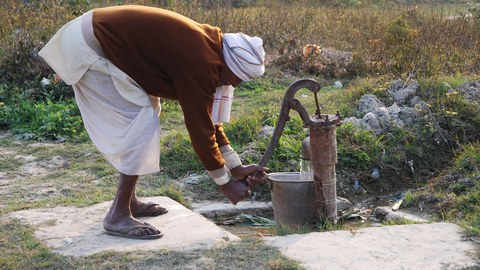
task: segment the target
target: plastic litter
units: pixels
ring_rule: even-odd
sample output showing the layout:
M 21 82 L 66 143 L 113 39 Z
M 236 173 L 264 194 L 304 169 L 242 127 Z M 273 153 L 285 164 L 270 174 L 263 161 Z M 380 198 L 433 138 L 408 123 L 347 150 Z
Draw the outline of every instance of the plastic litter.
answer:
M 343 83 L 342 85 L 341 81 L 335 81 L 334 84 L 335 87 L 338 88 L 343 88 Z
M 275 226 L 276 222 L 267 218 L 249 214 L 242 214 L 237 218 L 241 221 L 249 223 L 253 226 L 257 226 L 266 227 Z
M 360 185 L 358 179 L 355 179 L 354 186 L 355 190 L 358 190 L 356 191 L 360 190 Z
M 40 83 L 42 87 L 44 87 L 48 85 L 50 85 L 50 80 L 44 77 L 43 78 Z
M 201 181 L 201 176 L 200 176 L 196 174 L 192 174 L 187 177 L 189 178 L 185 180 L 185 183 L 192 185 L 198 185 Z

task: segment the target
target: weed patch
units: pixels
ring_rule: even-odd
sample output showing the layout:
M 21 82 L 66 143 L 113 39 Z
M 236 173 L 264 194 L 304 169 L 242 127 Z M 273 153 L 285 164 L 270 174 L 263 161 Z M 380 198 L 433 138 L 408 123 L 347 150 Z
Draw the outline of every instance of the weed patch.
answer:
M 87 136 L 84 130 L 81 117 L 77 107 L 73 100 L 52 102 L 53 101 L 41 102 L 32 104 L 32 101 L 24 100 L 17 103 L 4 104 L 0 109 L 0 124 L 8 125 L 14 134 L 18 134 L 19 138 L 26 139 L 34 139 L 43 141 L 48 140 L 58 140 L 75 139 L 86 140 Z
M 161 167 L 162 172 L 166 173 L 167 175 L 177 177 L 188 172 L 194 172 L 204 169 L 200 161 L 194 151 L 189 137 L 186 132 L 177 132 L 175 133 L 170 133 L 162 137 L 161 142 L 161 146 L 160 163 L 165 165 Z
M 48 268 L 52 266 L 52 261 L 57 260 L 61 257 L 51 252 L 37 239 L 33 235 L 33 228 L 22 226 L 18 220 L 13 220 L 15 221 L 0 222 L 0 228 L 3 233 L 0 237 L 0 250 L 2 254 L 0 258 L 0 268 L 5 269 L 26 269 L 35 267 L 38 268 Z
M 469 235 L 477 237 L 480 235 L 480 217 L 479 212 L 480 208 L 480 176 L 479 172 L 480 160 L 480 148 L 477 142 L 464 146 L 461 152 L 455 156 L 453 163 L 438 177 L 431 180 L 428 186 L 425 190 L 415 191 L 411 192 L 408 197 L 409 205 L 412 206 L 425 205 L 429 204 L 433 205 L 433 211 L 440 219 L 452 221 L 461 225 Z

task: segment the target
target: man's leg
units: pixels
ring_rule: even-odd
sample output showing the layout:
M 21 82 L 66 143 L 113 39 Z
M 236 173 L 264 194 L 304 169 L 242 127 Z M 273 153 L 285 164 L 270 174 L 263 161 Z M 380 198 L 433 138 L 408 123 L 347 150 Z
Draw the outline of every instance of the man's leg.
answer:
M 124 232 L 130 236 L 153 235 L 159 235 L 160 231 L 151 226 L 146 226 L 144 222 L 138 220 L 133 218 L 130 205 L 135 189 L 136 183 L 138 179 L 138 176 L 127 175 L 120 173 L 120 180 L 115 198 L 109 211 L 103 222 L 105 230 L 112 232 Z
M 73 86 L 77 103 L 80 110 L 85 128 L 93 142 L 99 151 L 104 154 L 109 163 L 119 171 L 126 171 L 130 175 L 120 174 L 120 180 L 114 202 L 104 220 L 104 227 L 107 233 L 124 237 L 141 236 L 145 239 L 157 238 L 161 236 L 155 228 L 133 217 L 131 200 L 137 201 L 134 193 L 138 175 L 148 174 L 158 171 L 159 161 L 159 128 L 158 118 L 153 116 L 151 107 L 140 106 L 124 98 L 118 91 L 112 78 L 108 60 L 101 58 L 93 64 L 80 80 Z

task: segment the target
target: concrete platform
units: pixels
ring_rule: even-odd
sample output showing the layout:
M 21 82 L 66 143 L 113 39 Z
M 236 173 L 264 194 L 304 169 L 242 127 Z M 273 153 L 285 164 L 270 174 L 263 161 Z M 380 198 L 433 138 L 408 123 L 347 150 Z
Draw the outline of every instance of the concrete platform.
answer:
M 284 255 L 299 262 L 307 269 L 355 269 L 382 270 L 387 269 L 391 270 L 402 269 L 461 269 L 465 267 L 478 265 L 473 258 L 477 247 L 473 242 L 462 238 L 461 230 L 457 225 L 446 223 L 433 223 L 431 224 L 422 224 L 373 227 L 352 231 L 345 230 L 271 237 L 264 238 L 265 242 L 280 249 Z
M 236 236 L 217 226 L 212 222 L 201 215 L 193 212 L 168 197 L 150 197 L 142 200 L 156 202 L 170 210 L 167 214 L 156 217 L 140 218 L 161 230 L 164 235 L 162 239 L 150 240 L 140 240 L 130 239 L 108 235 L 103 232 L 102 222 L 112 202 L 105 202 L 85 208 L 61 207 L 46 209 L 37 209 L 18 211 L 9 214 L 3 218 L 16 218 L 37 228 L 34 234 L 54 251 L 64 255 L 77 256 L 84 256 L 104 251 L 108 251 L 169 250 L 181 251 L 208 248 L 223 244 L 227 242 L 241 240 Z
M 198 213 L 208 218 L 226 217 L 229 216 L 236 215 L 240 213 L 246 213 L 258 215 L 264 215 L 266 214 L 273 215 L 273 207 L 271 202 L 264 202 L 242 201 L 237 203 L 237 206 L 230 203 L 226 203 L 213 201 L 201 201 L 203 202 L 192 203 L 192 210 L 196 213 Z

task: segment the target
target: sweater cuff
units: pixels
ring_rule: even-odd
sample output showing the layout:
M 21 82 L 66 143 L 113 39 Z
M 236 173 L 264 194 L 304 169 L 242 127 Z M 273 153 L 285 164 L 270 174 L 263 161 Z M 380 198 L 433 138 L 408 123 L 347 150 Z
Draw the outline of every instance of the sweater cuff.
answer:
M 225 166 L 221 168 L 216 170 L 210 171 L 208 171 L 209 176 L 212 177 L 217 185 L 223 185 L 229 182 L 230 178 L 230 174 L 228 168 Z
M 242 165 L 242 163 L 238 155 L 230 145 L 225 145 L 221 147 L 220 146 L 220 151 L 224 160 L 225 160 L 225 164 L 228 169 L 229 170 Z

